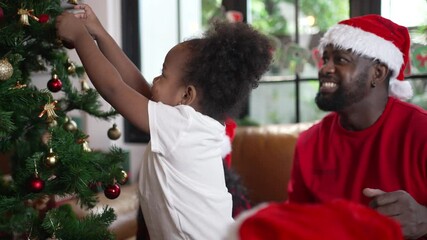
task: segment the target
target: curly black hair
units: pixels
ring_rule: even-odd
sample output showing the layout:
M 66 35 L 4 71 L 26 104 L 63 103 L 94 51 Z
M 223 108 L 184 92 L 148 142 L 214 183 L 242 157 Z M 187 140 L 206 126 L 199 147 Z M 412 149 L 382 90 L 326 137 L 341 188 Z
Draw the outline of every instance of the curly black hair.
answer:
M 256 88 L 262 75 L 267 71 L 272 59 L 272 44 L 269 38 L 254 29 L 250 25 L 241 22 L 235 23 L 217 22 L 206 32 L 202 38 L 191 39 L 184 42 L 189 48 L 191 52 L 191 56 L 186 66 L 184 77 L 184 83 L 194 85 L 200 98 L 201 112 L 219 121 L 224 121 L 226 117 L 235 117 L 239 112 L 246 101 L 252 89 Z

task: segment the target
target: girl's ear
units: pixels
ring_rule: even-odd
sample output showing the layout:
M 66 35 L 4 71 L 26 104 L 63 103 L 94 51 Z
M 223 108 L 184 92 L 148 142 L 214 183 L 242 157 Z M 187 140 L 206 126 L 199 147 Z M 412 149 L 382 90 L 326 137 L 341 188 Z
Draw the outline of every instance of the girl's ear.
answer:
M 196 103 L 196 99 L 197 95 L 196 88 L 195 89 L 194 85 L 188 85 L 186 88 L 182 97 L 181 104 L 187 105 L 191 105 Z

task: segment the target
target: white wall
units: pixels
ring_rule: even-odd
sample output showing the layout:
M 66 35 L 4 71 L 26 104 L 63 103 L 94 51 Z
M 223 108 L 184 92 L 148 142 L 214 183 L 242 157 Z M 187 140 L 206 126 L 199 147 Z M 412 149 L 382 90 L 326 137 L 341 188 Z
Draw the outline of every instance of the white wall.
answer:
M 141 44 L 141 69 L 148 82 L 153 80 L 152 79 L 160 74 L 164 58 L 169 50 L 178 43 L 189 38 L 200 35 L 201 29 L 201 0 L 179 0 L 180 26 L 178 20 L 178 0 L 139 0 Z
M 177 0 L 144 0 L 139 1 L 140 21 L 141 45 L 141 69 L 148 82 L 161 73 L 162 65 L 167 52 L 178 42 L 178 28 L 176 24 L 177 16 Z

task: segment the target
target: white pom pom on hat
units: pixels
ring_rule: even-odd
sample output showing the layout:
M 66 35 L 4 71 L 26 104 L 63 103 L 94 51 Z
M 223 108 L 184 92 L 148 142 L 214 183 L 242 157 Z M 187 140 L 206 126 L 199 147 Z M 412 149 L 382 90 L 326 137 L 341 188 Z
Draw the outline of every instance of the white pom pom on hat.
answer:
M 320 40 L 319 49 L 322 53 L 326 45 L 330 44 L 343 49 L 350 49 L 354 52 L 368 57 L 376 59 L 387 65 L 393 72 L 390 80 L 389 95 L 404 100 L 411 98 L 413 94 L 412 88 L 409 82 L 404 81 L 404 73 L 405 69 L 409 63 L 410 37 L 407 28 L 399 25 L 379 15 L 371 14 L 352 18 L 340 22 L 328 30 Z

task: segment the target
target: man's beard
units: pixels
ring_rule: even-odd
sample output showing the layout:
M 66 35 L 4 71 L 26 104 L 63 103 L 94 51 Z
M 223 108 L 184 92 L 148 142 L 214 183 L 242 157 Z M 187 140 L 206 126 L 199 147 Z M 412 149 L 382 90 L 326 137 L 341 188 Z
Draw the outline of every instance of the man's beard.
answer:
M 367 94 L 367 90 L 365 84 L 368 78 L 368 74 L 365 70 L 360 73 L 354 79 L 354 85 L 350 89 L 348 86 L 344 87 L 340 85 L 334 93 L 330 94 L 323 94 L 319 91 L 315 97 L 315 101 L 319 109 L 326 111 L 339 111 L 349 106 L 362 100 Z

